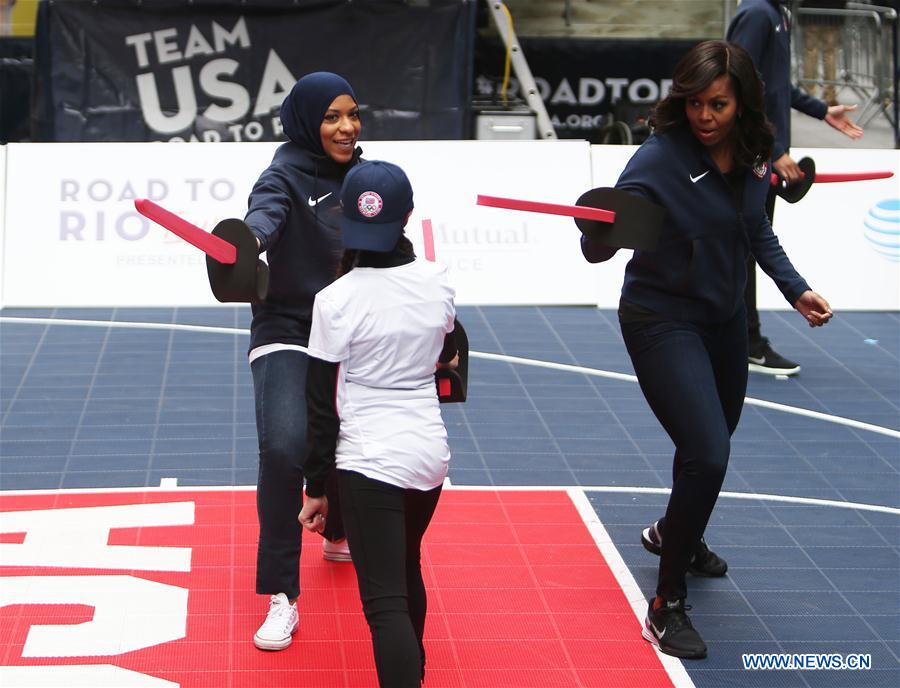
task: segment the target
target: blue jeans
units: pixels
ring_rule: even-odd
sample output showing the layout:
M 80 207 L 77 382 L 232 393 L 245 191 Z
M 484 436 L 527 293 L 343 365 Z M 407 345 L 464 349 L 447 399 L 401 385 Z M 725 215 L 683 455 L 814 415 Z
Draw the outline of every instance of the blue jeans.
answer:
M 296 519 L 302 507 L 303 465 L 306 457 L 307 417 L 306 395 L 307 355 L 301 351 L 285 350 L 268 354 L 254 360 L 251 365 L 255 397 L 256 420 L 259 448 L 259 464 L 257 490 L 257 509 L 259 524 L 259 537 L 257 559 L 256 593 L 270 595 L 283 592 L 292 600 L 300 594 L 299 569 L 302 528 Z M 334 516 L 330 512 L 325 536 L 332 540 L 343 537 L 339 500 L 336 494 L 336 477 L 333 477 L 327 492 Z
M 690 560 L 704 532 L 724 480 L 730 454 L 730 438 L 738 424 L 746 392 L 748 343 L 745 311 L 741 311 L 724 324 L 709 325 L 672 321 L 621 322 L 622 334 L 642 390 L 651 409 L 674 443 L 673 485 L 666 513 L 657 589 L 657 594 L 670 602 L 687 595 L 685 578 Z

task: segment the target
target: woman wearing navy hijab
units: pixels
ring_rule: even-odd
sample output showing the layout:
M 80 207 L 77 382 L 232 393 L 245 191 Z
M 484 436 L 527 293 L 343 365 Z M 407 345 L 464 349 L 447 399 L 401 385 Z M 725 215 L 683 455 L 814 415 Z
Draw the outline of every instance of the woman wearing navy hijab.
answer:
M 257 505 L 259 524 L 256 583 L 256 593 L 270 596 L 269 614 L 254 636 L 254 644 L 262 650 L 280 650 L 289 646 L 299 623 L 296 600 L 300 593 L 299 568 L 302 529 L 295 518 L 302 505 L 303 463 L 306 452 L 307 409 L 305 395 L 308 358 L 306 353 L 315 294 L 335 279 L 342 253 L 339 225 L 339 193 L 345 174 L 358 163 L 362 150 L 356 146 L 360 131 L 359 107 L 353 89 L 345 79 L 331 72 L 315 72 L 300 78 L 284 101 L 280 111 L 282 127 L 289 140 L 277 149 L 270 165 L 262 172 L 252 190 L 245 221 L 258 239 L 261 251 L 266 251 L 270 274 L 269 292 L 264 302 L 253 305 L 249 356 L 254 388 L 259 454 Z M 339 518 L 332 518 L 324 534 L 323 557 L 337 561 L 350 561 Z

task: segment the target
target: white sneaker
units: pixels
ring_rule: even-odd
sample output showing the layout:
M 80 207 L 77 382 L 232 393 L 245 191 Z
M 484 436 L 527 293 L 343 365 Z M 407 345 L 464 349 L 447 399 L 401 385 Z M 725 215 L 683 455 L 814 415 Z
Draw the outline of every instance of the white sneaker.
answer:
M 339 562 L 351 562 L 352 560 L 348 543 L 346 539 L 340 541 L 335 543 L 327 539 L 323 539 L 323 557 L 325 560 Z
M 287 648 L 292 643 L 292 634 L 296 632 L 299 625 L 299 618 L 296 603 L 290 604 L 285 593 L 279 593 L 270 597 L 270 605 L 267 617 L 254 636 L 253 640 L 256 647 L 262 650 L 268 650 L 275 651 Z

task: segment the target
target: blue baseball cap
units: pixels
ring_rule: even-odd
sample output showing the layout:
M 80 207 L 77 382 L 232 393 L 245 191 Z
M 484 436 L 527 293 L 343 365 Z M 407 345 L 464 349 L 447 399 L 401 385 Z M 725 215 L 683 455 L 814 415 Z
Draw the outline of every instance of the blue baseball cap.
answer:
M 399 166 L 383 161 L 367 161 L 354 166 L 345 176 L 340 195 L 342 214 L 340 225 L 342 234 L 341 239 L 345 248 L 382 252 L 389 252 L 395 247 L 404 227 L 408 215 L 413 208 L 413 194 L 411 185 L 406 175 Z

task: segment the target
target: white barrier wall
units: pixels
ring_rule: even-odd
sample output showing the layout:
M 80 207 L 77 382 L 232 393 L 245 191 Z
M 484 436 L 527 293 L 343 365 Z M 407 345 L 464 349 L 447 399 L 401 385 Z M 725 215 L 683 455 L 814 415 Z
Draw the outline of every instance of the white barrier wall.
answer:
M 815 290 L 822 294 L 836 310 L 900 310 L 900 150 L 796 149 L 791 154 L 798 160 L 804 156 L 813 157 L 819 173 L 889 170 L 895 174 L 891 179 L 848 183 L 814 184 L 806 196 L 795 205 L 778 199 L 773 222 L 776 233 L 795 266 Z M 757 283 L 759 306 L 763 308 L 785 308 L 789 307 L 770 279 L 760 273 Z
M 0 303 L 6 306 L 184 306 L 217 304 L 208 289 L 203 253 L 137 214 L 132 200 L 146 196 L 207 230 L 226 217 L 244 217 L 249 190 L 278 143 L 139 144 L 13 144 L 0 148 L 0 200 L 2 251 L 0 263 Z M 405 167 L 414 185 L 416 207 L 407 232 L 421 250 L 421 222 L 429 218 L 434 226 L 437 259 L 450 265 L 460 304 L 596 304 L 607 309 L 616 307 L 628 250 L 603 265 L 588 265 L 580 254 L 577 229 L 569 218 L 476 207 L 478 193 L 571 204 L 588 188 L 613 185 L 634 149 L 622 146 L 590 146 L 584 141 L 439 141 L 435 142 L 363 142 L 366 159 L 388 159 Z M 872 226 L 892 228 L 890 210 L 883 214 L 877 205 L 900 203 L 897 177 L 887 181 L 817 186 L 798 205 L 778 204 L 775 227 L 798 270 L 838 309 L 900 309 L 900 260 L 877 253 Z M 813 155 L 820 171 L 890 169 L 900 176 L 900 152 L 821 150 L 794 152 Z M 767 277 L 760 278 L 760 308 L 788 308 Z
M 802 200 L 793 205 L 778 198 L 774 218 L 775 231 L 792 262 L 813 288 L 827 298 L 835 310 L 897 310 L 900 306 L 900 150 L 798 149 L 791 150 L 795 161 L 807 156 L 814 159 L 818 172 L 893 171 L 894 177 L 882 180 L 814 185 Z M 592 146 L 593 186 L 613 186 L 635 148 L 623 146 Z M 625 265 L 632 252 L 622 250 L 608 263 L 597 267 L 605 273 L 601 276 L 597 302 L 601 308 L 616 308 Z M 769 278 L 758 268 L 757 294 L 758 308 L 785 310 L 791 308 Z
M 243 217 L 251 187 L 278 144 L 222 144 L 26 144 L 9 146 L 9 194 L 3 297 L 7 306 L 93 306 L 206 305 L 215 303 L 208 287 L 203 253 L 140 216 L 133 208 L 134 197 L 148 197 L 198 225 L 211 229 L 220 218 Z M 460 304 L 589 304 L 595 302 L 595 270 L 581 258 L 575 224 L 560 217 L 501 211 L 474 205 L 478 193 L 543 199 L 570 204 L 590 185 L 589 146 L 583 142 L 460 142 L 371 142 L 363 144 L 367 159 L 384 158 L 402 165 L 413 182 L 416 208 L 407 231 L 417 245 L 422 246 L 421 220 L 432 220 L 438 259 L 451 265 Z
M 133 205 L 134 198 L 147 197 L 209 230 L 222 218 L 244 215 L 247 193 L 255 175 L 269 162 L 274 146 L 266 144 L 173 144 L 151 143 L 125 144 L 10 144 L 8 154 L 6 241 L 4 252 L 3 297 L 4 306 L 91 306 L 192 305 L 207 304 L 213 301 L 206 278 L 205 259 L 201 252 L 139 215 Z
M 595 304 L 596 272 L 582 257 L 579 241 L 580 233 L 572 220 L 558 216 L 500 210 L 476 205 L 477 194 L 541 200 L 554 203 L 573 204 L 584 190 L 591 188 L 589 144 L 581 141 L 492 141 L 443 141 L 435 142 L 383 142 L 363 143 L 364 157 L 387 159 L 400 165 L 409 175 L 413 185 L 416 209 L 410 223 L 409 233 L 417 246 L 421 246 L 420 220 L 431 219 L 434 229 L 436 258 L 450 266 L 459 304 Z

